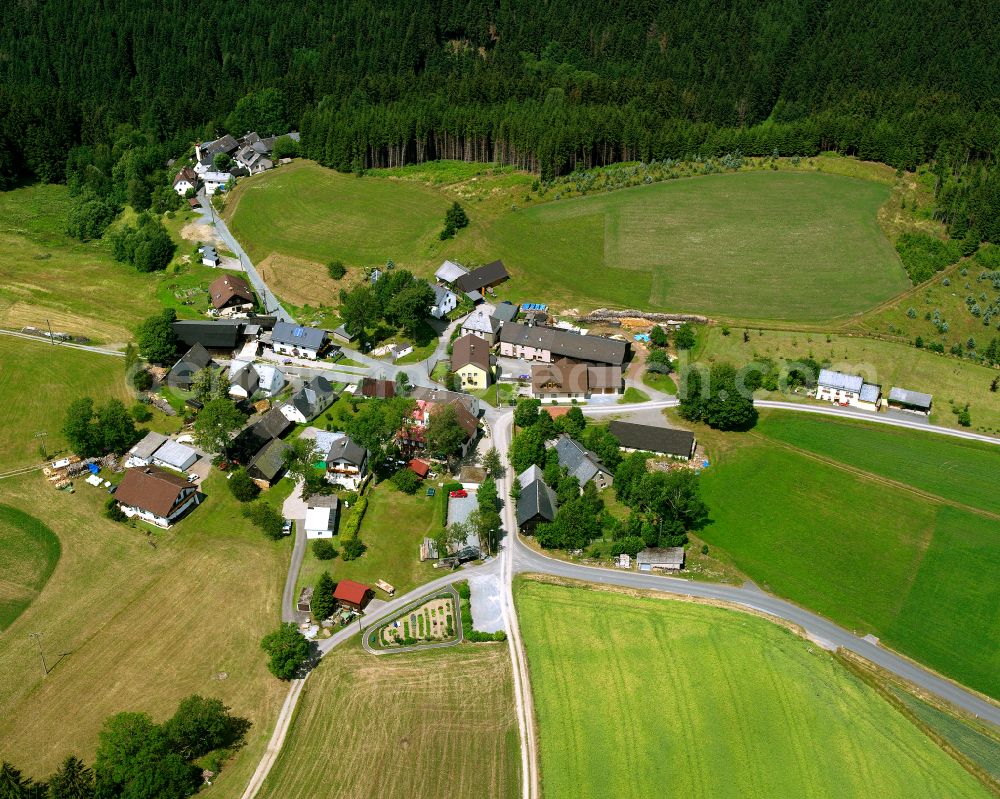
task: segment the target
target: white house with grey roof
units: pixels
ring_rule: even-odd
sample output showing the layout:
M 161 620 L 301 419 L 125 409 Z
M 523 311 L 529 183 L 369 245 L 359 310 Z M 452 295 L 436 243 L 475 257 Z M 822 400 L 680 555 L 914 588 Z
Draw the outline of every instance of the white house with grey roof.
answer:
M 461 331 L 462 336 L 472 335 L 482 339 L 492 346 L 496 341 L 497 335 L 501 327 L 501 322 L 492 316 L 493 307 L 484 305 L 477 308 L 463 320 Z
M 350 491 L 356 491 L 363 481 L 365 470 L 367 465 L 368 451 L 345 435 L 335 441 L 326 457 L 327 470 L 326 481 Z
M 865 383 L 861 375 L 852 375 L 829 369 L 822 369 L 819 374 L 817 382 L 816 399 L 829 401 L 839 405 L 855 407 L 874 411 L 878 409 L 881 398 L 881 386 Z
M 333 404 L 337 397 L 332 385 L 324 376 L 315 376 L 303 384 L 279 409 L 289 421 L 297 423 L 305 423 L 311 421 Z
M 555 447 L 560 466 L 565 467 L 570 475 L 576 477 L 582 489 L 586 483 L 593 481 L 599 490 L 609 487 L 613 482 L 613 477 L 599 456 L 584 447 L 578 442 L 566 434 L 561 434 L 556 441 Z
M 458 301 L 457 295 L 447 287 L 438 285 L 431 285 L 434 292 L 434 299 L 432 304 L 429 309 L 430 314 L 435 318 L 440 319 L 446 316 L 457 307 Z
M 201 175 L 206 195 L 211 196 L 215 194 L 220 188 L 224 188 L 233 177 L 229 172 L 207 171 Z
M 273 349 L 277 353 L 314 360 L 317 359 L 326 342 L 326 331 L 321 329 L 303 326 L 278 320 L 275 324 L 271 334 L 271 341 Z

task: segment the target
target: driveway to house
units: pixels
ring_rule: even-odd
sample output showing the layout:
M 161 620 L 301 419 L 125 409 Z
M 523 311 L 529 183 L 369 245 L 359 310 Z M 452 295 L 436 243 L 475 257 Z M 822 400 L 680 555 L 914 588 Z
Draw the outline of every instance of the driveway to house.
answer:
M 209 199 L 203 191 L 198 193 L 198 199 L 201 205 L 200 213 L 204 219 L 205 223 L 213 225 L 218 236 L 232 252 L 236 254 L 246 274 L 264 305 L 266 314 L 275 316 L 282 321 L 294 323 L 294 319 L 283 307 L 264 282 L 251 260 L 239 243 L 231 233 L 222 217 L 214 211 Z
M 290 563 L 282 596 L 282 622 L 303 623 L 307 618 L 307 614 L 298 612 L 296 608 L 297 597 L 295 590 L 307 543 L 304 523 L 307 505 L 306 500 L 302 494 L 304 484 L 300 481 L 296 485 L 294 490 L 284 502 L 282 510 L 284 518 L 293 520 L 295 538 Z

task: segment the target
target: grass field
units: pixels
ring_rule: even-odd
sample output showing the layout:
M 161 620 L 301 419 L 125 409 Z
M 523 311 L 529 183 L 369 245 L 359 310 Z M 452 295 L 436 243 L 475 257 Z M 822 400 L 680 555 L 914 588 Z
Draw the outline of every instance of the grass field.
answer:
M 967 454 L 943 444 L 929 444 L 917 433 L 912 439 L 883 437 L 865 465 L 858 455 L 844 455 L 845 465 L 813 459 L 807 450 L 796 450 L 758 435 L 744 439 L 721 455 L 710 450 L 712 466 L 701 478 L 712 521 L 698 534 L 714 548 L 723 550 L 743 572 L 763 587 L 810 608 L 859 633 L 874 633 L 890 646 L 967 685 L 995 697 L 1000 696 L 1000 591 L 994 576 L 1000 568 L 1000 520 L 948 505 L 882 479 L 883 475 L 905 477 L 896 471 L 907 457 L 950 457 L 950 464 L 937 475 L 926 464 L 915 466 L 913 484 L 945 493 L 956 482 L 956 470 L 967 469 L 971 476 L 962 496 L 969 502 L 989 506 L 995 501 L 986 488 L 976 491 L 976 468 L 983 468 L 984 452 L 972 446 Z M 797 423 L 782 426 L 783 415 L 774 423 L 767 417 L 760 427 L 834 457 L 839 427 L 812 429 L 796 437 Z
M 0 598 L 0 631 L 8 627 L 30 604 L 44 586 L 55 568 L 60 556 L 59 540 L 52 531 L 35 518 L 14 508 L 0 505 Z
M 419 493 L 413 496 L 404 495 L 387 482 L 379 485 L 369 493 L 369 504 L 360 531 L 360 537 L 369 549 L 359 558 L 345 563 L 341 557 L 328 561 L 320 561 L 313 556 L 311 548 L 307 551 L 299 577 L 299 586 L 312 585 L 324 570 L 329 570 L 335 581 L 346 578 L 372 584 L 380 578 L 395 586 L 397 594 L 402 594 L 434 578 L 437 574 L 430 561 L 421 563 L 419 559 L 419 545 L 424 537 L 431 534 L 440 522 L 438 502 Z M 340 549 L 339 536 L 332 539 L 336 549 Z M 351 510 L 342 511 L 340 525 Z
M 133 395 L 127 385 L 123 359 L 53 345 L 46 342 L 0 336 L 0 407 L 4 407 L 4 423 L 0 428 L 0 472 L 41 461 L 38 445 L 43 441 L 48 453 L 64 450 L 66 443 L 61 432 L 64 408 L 70 401 L 84 395 L 91 396 L 99 403 L 116 396 L 128 405 Z M 45 433 L 44 438 L 36 438 L 36 433 Z
M 805 357 L 812 357 L 821 362 L 828 360 L 834 369 L 863 375 L 867 381 L 881 384 L 885 396 L 894 385 L 933 394 L 935 406 L 930 419 L 933 423 L 958 428 L 956 415 L 950 411 L 951 400 L 961 405 L 969 402 L 973 430 L 1000 434 L 1000 395 L 989 391 L 989 387 L 997 371 L 984 366 L 918 349 L 904 344 L 831 333 L 749 329 L 749 342 L 743 342 L 742 329 L 734 329 L 725 337 L 718 326 L 700 330 L 694 355 L 697 360 L 726 362 L 740 366 L 761 358 L 796 360 Z
M 468 645 L 432 652 L 374 657 L 349 644 L 327 656 L 307 681 L 288 739 L 260 794 L 261 799 L 332 799 L 367 796 L 391 799 L 446 796 L 452 799 L 512 798 L 519 795 L 519 744 L 515 717 L 510 658 L 506 645 Z
M 729 317 L 813 321 L 844 317 L 878 305 L 909 287 L 901 265 L 876 218 L 891 193 L 889 185 L 821 172 L 755 171 L 680 180 L 583 197 L 524 203 L 525 175 L 471 176 L 449 173 L 449 181 L 432 181 L 427 170 L 417 170 L 410 178 L 369 176 L 359 180 L 303 162 L 240 183 L 225 212 L 233 231 L 256 261 L 274 257 L 288 275 L 277 278 L 293 301 L 312 290 L 311 305 L 333 302 L 321 265 L 335 257 L 354 267 L 384 263 L 387 258 L 427 276 L 447 256 L 469 264 L 503 257 L 514 279 L 499 294 L 519 300 L 543 299 L 556 306 L 609 306 L 701 312 Z M 455 199 L 465 202 L 472 224 L 452 241 L 443 243 L 436 238 L 446 206 Z
M 729 610 L 669 600 L 652 599 L 521 580 L 515 594 L 531 675 L 538 724 L 540 764 L 544 795 L 553 798 L 690 796 L 694 797 L 845 798 L 987 797 L 989 792 L 862 681 L 850 674 L 831 655 L 767 620 Z
M 179 699 L 194 692 L 219 698 L 253 722 L 246 748 L 223 770 L 208 794 L 238 796 L 264 748 L 285 693 L 285 686 L 269 675 L 258 640 L 279 622 L 279 598 L 289 555 L 289 542 L 269 542 L 243 519 L 218 473 L 205 482 L 206 501 L 173 530 L 154 533 L 155 549 L 137 529 L 108 522 L 100 513 L 107 494 L 82 483 L 74 495 L 54 491 L 36 474 L 3 481 L 4 503 L 33 514 L 58 536 L 63 551 L 57 567 L 37 598 L 0 637 L 0 740 L 4 741 L 4 757 L 37 777 L 45 776 L 70 752 L 91 761 L 101 723 L 107 715 L 126 710 L 145 711 L 159 721 L 172 713 Z M 37 651 L 27 633 L 39 631 L 50 671 L 43 679 Z

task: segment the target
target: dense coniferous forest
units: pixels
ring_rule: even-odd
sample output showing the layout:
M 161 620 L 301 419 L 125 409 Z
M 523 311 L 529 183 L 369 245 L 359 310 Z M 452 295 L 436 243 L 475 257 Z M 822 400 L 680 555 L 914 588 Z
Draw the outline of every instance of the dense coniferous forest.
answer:
M 661 159 L 726 153 L 804 155 L 831 149 L 907 169 L 932 161 L 938 181 L 939 214 L 961 234 L 1000 240 L 1000 95 L 1000 8 L 994 0 L 935 3 L 925 0 L 683 0 L 655 3 L 648 0 L 461 3 L 450 0 L 224 0 L 195 4 L 171 0 L 32 0 L 2 5 L 0 20 L 0 187 L 31 179 L 59 181 L 94 170 L 108 172 L 130 148 L 156 159 L 179 153 L 193 140 L 244 127 L 300 127 L 305 155 L 344 171 L 438 158 L 496 161 L 551 175 L 615 161 Z

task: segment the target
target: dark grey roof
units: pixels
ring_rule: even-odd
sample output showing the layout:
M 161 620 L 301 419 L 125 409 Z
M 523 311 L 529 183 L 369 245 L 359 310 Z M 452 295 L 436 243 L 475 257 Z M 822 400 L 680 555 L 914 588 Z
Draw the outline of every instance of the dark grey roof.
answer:
M 628 342 L 599 336 L 583 335 L 569 331 L 550 327 L 530 326 L 515 322 L 503 324 L 500 333 L 501 343 L 532 347 L 549 351 L 554 355 L 569 357 L 579 360 L 622 366 L 628 353 Z
M 253 425 L 253 431 L 254 435 L 261 439 L 271 439 L 278 438 L 282 435 L 292 426 L 292 422 L 283 415 L 278 407 L 269 410 L 261 416 L 259 420 Z
M 328 461 L 343 461 L 360 468 L 364 462 L 368 452 L 362 447 L 354 442 L 349 436 L 344 436 L 334 442 L 327 457 Z
M 335 401 L 336 397 L 332 384 L 323 376 L 315 376 L 304 384 L 298 391 L 293 394 L 289 401 L 309 422 L 325 410 Z
M 575 476 L 582 486 L 593 478 L 598 472 L 603 470 L 602 460 L 594 453 L 588 450 L 569 436 L 562 433 L 557 439 L 556 450 L 560 465 L 566 468 L 571 476 Z
M 244 389 L 247 392 L 248 396 L 253 394 L 259 386 L 259 376 L 252 364 L 247 363 L 229 378 L 231 386 L 237 386 Z
M 250 461 L 247 466 L 247 470 L 252 477 L 272 482 L 281 472 L 285 468 L 284 454 L 288 447 L 286 443 L 276 438 L 265 445 Z
M 214 141 L 201 145 L 202 158 L 205 159 L 206 157 L 210 160 L 214 155 L 222 152 L 231 153 L 237 149 L 239 145 L 231 135 L 227 134 Z
M 689 431 L 658 426 L 645 425 L 619 421 L 610 421 L 609 428 L 622 447 L 688 458 L 692 452 L 695 440 L 694 434 Z
M 503 323 L 512 322 L 516 319 L 519 311 L 518 306 L 508 302 L 501 302 L 496 307 L 492 315 L 494 318 Z
M 445 301 L 448 296 L 454 294 L 449 288 L 434 284 L 430 284 L 434 291 L 435 297 L 434 304 L 439 305 Z
M 172 323 L 174 332 L 181 344 L 188 347 L 199 344 L 207 348 L 220 349 L 234 349 L 242 332 L 242 322 L 230 320 L 209 321 L 191 320 L 180 320 Z
M 326 336 L 325 330 L 280 321 L 275 323 L 272 333 L 272 341 L 290 346 L 299 347 L 304 349 L 317 350 L 321 349 Z
M 518 498 L 516 511 L 517 523 L 520 527 L 530 520 L 540 517 L 546 521 L 552 521 L 556 514 L 556 501 L 555 492 L 540 479 L 536 479 L 522 488 Z
M 174 364 L 169 373 L 169 378 L 178 383 L 190 383 L 194 374 L 214 364 L 210 355 L 201 344 L 196 343 Z
M 684 562 L 684 551 L 683 547 L 668 547 L 666 548 L 647 548 L 638 552 L 637 557 L 637 562 L 640 566 L 645 564 L 654 565 L 673 565 L 682 566 Z
M 501 260 L 497 260 L 457 278 L 456 284 L 461 291 L 466 292 L 475 291 L 510 278 Z
M 922 409 L 930 409 L 932 402 L 932 395 L 897 387 L 893 387 L 890 391 L 889 397 L 889 401 Z

